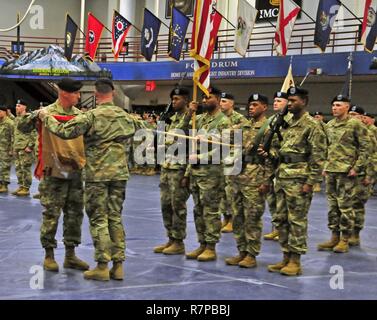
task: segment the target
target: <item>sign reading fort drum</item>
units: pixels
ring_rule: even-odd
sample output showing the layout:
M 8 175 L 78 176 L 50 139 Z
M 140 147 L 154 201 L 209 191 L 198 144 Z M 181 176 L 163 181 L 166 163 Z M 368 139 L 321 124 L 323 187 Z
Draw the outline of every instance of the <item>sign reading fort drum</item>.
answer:
M 257 18 L 257 22 L 267 22 L 267 20 L 274 21 L 276 21 L 279 13 L 280 0 L 256 0 L 256 9 L 258 9 L 259 10 Z M 302 0 L 293 0 L 296 4 L 302 7 Z M 301 15 L 301 10 L 298 16 L 299 19 Z

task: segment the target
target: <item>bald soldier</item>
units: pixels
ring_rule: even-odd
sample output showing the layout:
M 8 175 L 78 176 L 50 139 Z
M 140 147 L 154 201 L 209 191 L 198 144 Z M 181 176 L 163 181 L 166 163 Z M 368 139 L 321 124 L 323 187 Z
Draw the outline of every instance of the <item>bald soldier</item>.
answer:
M 355 195 L 354 191 L 359 177 L 364 177 L 367 163 L 369 141 L 367 130 L 363 124 L 358 120 L 349 116 L 350 106 L 350 101 L 348 97 L 342 95 L 338 95 L 332 99 L 332 111 L 334 118 L 326 124 L 326 130 L 329 143 L 328 150 L 327 160 L 324 167 L 324 174 L 326 181 L 326 191 L 328 202 L 328 227 L 332 233 L 331 240 L 318 244 L 318 251 L 332 251 L 338 253 L 344 253 L 349 251 L 349 239 L 352 235 L 355 218 L 354 204 L 355 200 Z
M 232 194 L 233 196 L 232 185 L 232 176 L 228 175 L 225 178 L 225 196 L 221 199 L 220 210 L 223 214 L 224 218 L 221 231 L 224 233 L 228 233 L 233 231 L 232 222 L 233 208 L 233 201 Z M 232 130 L 239 129 L 248 122 L 245 116 L 239 113 L 234 110 L 235 104 L 235 97 L 231 93 L 223 92 L 221 96 L 220 107 L 221 105 L 221 111 L 227 116 L 231 123 L 230 128 Z
M 54 118 L 45 114 L 42 109 L 40 116 L 48 130 L 63 139 L 72 139 L 83 135 L 84 139 L 86 159 L 85 176 L 85 209 L 89 218 L 90 230 L 95 250 L 94 256 L 97 265 L 94 269 L 84 272 L 84 279 L 107 281 L 111 278 L 115 280 L 122 280 L 124 276 L 123 269 L 123 262 L 125 258 L 125 233 L 122 221 L 122 211 L 125 198 L 126 185 L 129 175 L 125 151 L 125 143 L 136 131 L 134 120 L 124 110 L 113 103 L 114 91 L 114 85 L 110 79 L 98 79 L 95 84 L 95 95 L 97 103 L 97 107 L 84 113 L 65 123 L 60 123 Z M 113 267 L 109 271 L 108 266 L 109 261 L 113 261 Z
M 63 242 L 65 246 L 65 253 L 64 268 L 71 268 L 81 270 L 88 270 L 90 266 L 75 255 L 75 249 L 81 242 L 81 229 L 83 217 L 83 194 L 82 171 L 78 168 L 77 163 L 73 163 L 69 166 L 70 172 L 63 175 L 58 174 L 60 165 L 55 161 L 47 164 L 44 158 L 43 165 L 43 177 L 39 185 L 40 199 L 42 207 L 43 205 L 42 221 L 40 232 L 40 239 L 42 246 L 45 250 L 45 257 L 43 265 L 45 270 L 55 272 L 59 272 L 59 266 L 54 257 L 54 250 L 57 246 L 56 235 L 59 219 L 63 210 Z M 82 83 L 70 78 L 65 78 L 57 83 L 58 87 L 58 98 L 56 102 L 44 108 L 44 112 L 53 116 L 66 117 L 76 117 L 81 113 L 75 106 L 79 102 Z M 38 120 L 38 111 L 23 115 L 18 124 L 18 128 L 21 132 L 30 133 L 41 125 Z M 77 153 L 81 151 L 77 147 L 73 147 L 73 152 Z

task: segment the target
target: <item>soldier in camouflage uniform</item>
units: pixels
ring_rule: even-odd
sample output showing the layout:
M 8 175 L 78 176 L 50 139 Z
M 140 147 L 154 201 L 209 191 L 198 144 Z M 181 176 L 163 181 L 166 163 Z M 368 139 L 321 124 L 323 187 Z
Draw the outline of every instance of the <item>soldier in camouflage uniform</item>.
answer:
M 163 147 L 166 151 L 165 160 L 162 164 L 160 179 L 160 189 L 161 209 L 165 228 L 167 233 L 168 241 L 166 244 L 158 246 L 154 248 L 154 253 L 163 253 L 167 255 L 182 254 L 186 253 L 183 241 L 186 237 L 186 228 L 187 208 L 186 203 L 190 194 L 187 186 L 182 185 L 186 169 L 186 158 L 179 158 L 180 155 L 176 155 L 176 151 L 186 151 L 186 147 L 184 150 L 172 150 L 173 145 L 179 143 L 177 137 L 166 136 Z M 190 94 L 189 89 L 177 87 L 171 92 L 170 96 L 175 113 L 170 119 L 169 123 L 166 127 L 166 132 L 182 134 L 188 133 L 190 118 L 188 111 L 189 96 Z
M 326 128 L 327 136 L 329 141 L 328 154 L 324 170 L 324 174 L 326 179 L 326 190 L 329 208 L 328 215 L 328 226 L 332 233 L 331 240 L 318 245 L 318 250 L 329 250 L 340 253 L 348 252 L 349 246 L 348 242 L 353 230 L 355 217 L 355 213 L 353 208 L 355 199 L 354 190 L 356 186 L 358 176 L 365 176 L 365 172 L 367 161 L 367 153 L 369 142 L 367 131 L 365 127 L 360 121 L 349 116 L 350 104 L 349 98 L 338 94 L 332 101 L 332 111 L 335 118 L 326 124 Z
M 305 111 L 308 104 L 308 92 L 302 88 L 291 87 L 288 91 L 288 111 L 294 115 L 288 122 L 287 127 L 282 133 L 283 138 L 278 152 L 280 164 L 276 172 L 276 180 L 275 189 L 277 197 L 277 212 L 274 218 L 274 223 L 277 227 L 279 234 L 279 240 L 284 256 L 282 262 L 267 267 L 270 272 L 279 272 L 284 275 L 295 276 L 301 274 L 301 268 L 300 257 L 307 252 L 307 230 L 308 222 L 307 217 L 312 198 L 314 184 L 321 181 L 321 176 L 326 150 L 326 138 L 318 123 Z
M 269 120 L 272 125 L 276 121 L 278 113 L 283 110 L 286 106 L 288 102 L 288 95 L 286 92 L 276 91 L 274 95 L 273 109 L 275 113 Z M 276 195 L 274 185 L 274 174 L 271 178 L 270 189 L 266 198 L 271 216 L 271 220 L 272 224 L 273 224 L 275 213 L 276 215 Z M 272 231 L 264 235 L 263 238 L 266 240 L 271 240 L 278 241 L 279 239 L 278 231 L 275 225 L 272 226 Z M 285 116 L 286 120 L 292 115 L 289 114 Z M 277 168 L 275 165 L 275 171 Z
M 37 134 L 36 130 L 34 130 L 30 133 L 24 133 L 17 129 L 18 124 L 22 116 L 26 114 L 27 107 L 25 102 L 21 99 L 17 101 L 16 110 L 17 116 L 15 120 L 15 128 L 13 149 L 15 158 L 15 168 L 18 181 L 19 188 L 12 193 L 13 195 L 20 196 L 27 196 L 30 194 L 29 190 L 32 183 L 32 176 L 31 169 L 33 161 L 34 148 Z
M 252 118 L 250 122 L 243 125 L 242 129 L 243 133 L 242 147 L 242 172 L 234 177 L 233 190 L 234 211 L 233 214 L 233 232 L 237 243 L 238 255 L 225 260 L 226 264 L 231 265 L 236 265 L 246 268 L 253 268 L 257 266 L 256 256 L 259 255 L 261 246 L 261 236 L 263 225 L 262 218 L 265 208 L 266 195 L 269 189 L 273 169 L 272 162 L 257 154 L 258 148 L 269 128 L 269 122 L 265 116 L 268 106 L 268 98 L 260 94 L 255 93 L 250 96 L 248 101 L 249 107 L 249 113 Z
M 85 207 L 90 223 L 90 230 L 95 249 L 94 257 L 98 265 L 92 270 L 84 272 L 84 278 L 103 281 L 111 279 L 122 280 L 124 276 L 122 263 L 125 259 L 125 233 L 122 221 L 122 213 L 123 203 L 125 199 L 126 183 L 129 177 L 128 166 L 126 162 L 125 147 L 125 141 L 134 134 L 136 129 L 134 120 L 121 108 L 113 104 L 114 87 L 112 81 L 108 79 L 98 79 L 95 84 L 95 94 L 98 105 L 95 109 L 86 112 L 65 123 L 60 123 L 50 116 L 44 117 L 44 113 L 39 114 L 44 120 L 44 124 L 51 132 L 64 139 L 71 139 L 84 135 L 85 151 L 87 160 L 85 170 Z M 109 272 L 108 263 L 113 260 L 113 267 Z
M 189 175 L 190 183 L 190 189 L 194 202 L 194 218 L 198 239 L 200 246 L 192 252 L 186 254 L 187 259 L 196 259 L 199 261 L 211 261 L 217 259 L 215 247 L 221 237 L 221 212 L 219 212 L 219 206 L 224 189 L 223 166 L 220 160 L 220 146 L 215 144 L 208 144 L 208 150 L 204 150 L 203 145 L 199 145 L 197 149 L 197 154 L 191 154 L 189 158 L 190 162 L 185 175 Z M 222 130 L 230 128 L 230 121 L 221 111 L 220 107 L 221 91 L 212 87 L 209 90 L 209 96 L 204 96 L 202 101 L 203 105 L 204 113 L 197 116 L 197 120 L 198 140 L 203 139 L 209 139 L 221 141 Z M 192 112 L 196 112 L 198 105 L 196 102 L 191 102 L 189 107 Z M 207 162 L 209 164 L 200 164 Z
M 358 106 L 352 106 L 348 115 L 357 119 L 361 122 L 363 127 L 365 126 L 366 131 L 369 138 L 368 153 L 368 157 L 365 172 L 359 174 L 356 178 L 356 185 L 353 191 L 353 199 L 354 203 L 353 206 L 355 217 L 353 231 L 348 241 L 349 245 L 354 246 L 360 245 L 360 231 L 364 228 L 365 218 L 365 206 L 372 192 L 373 182 L 375 174 L 377 142 L 373 132 L 368 128 L 364 122 L 364 116 L 365 112 L 363 108 Z
M 12 120 L 8 117 L 7 112 L 7 108 L 4 106 L 0 106 L 0 193 L 8 193 L 8 185 L 10 182 L 10 173 L 12 158 L 12 147 L 14 136 L 14 124 Z
M 232 180 L 233 176 L 227 175 L 225 178 L 225 197 L 223 197 L 220 206 L 220 212 L 223 213 L 224 218 L 222 226 L 221 232 L 226 233 L 233 232 L 232 221 L 232 204 L 233 202 L 232 197 L 233 193 L 232 188 Z M 230 129 L 240 129 L 243 125 L 247 123 L 247 119 L 243 115 L 239 113 L 234 110 L 235 100 L 234 96 L 229 93 L 223 92 L 222 94 L 220 103 L 221 107 L 221 111 L 227 116 L 231 123 Z
M 44 175 L 39 185 L 40 198 L 41 204 L 44 208 L 40 237 L 41 243 L 46 252 L 44 263 L 44 269 L 49 271 L 58 272 L 59 267 L 54 257 L 54 250 L 57 246 L 57 242 L 55 238 L 58 226 L 59 219 L 62 210 L 64 215 L 63 224 L 63 240 L 65 247 L 65 254 L 64 267 L 81 270 L 85 270 L 89 269 L 89 265 L 75 256 L 75 247 L 81 243 L 81 229 L 83 217 L 83 187 L 81 170 L 73 170 L 71 174 L 65 179 L 51 176 L 51 168 L 44 167 Z M 43 111 L 51 115 L 70 116 L 76 116 L 81 113 L 78 109 L 74 107 L 79 101 L 82 83 L 68 78 L 64 78 L 58 84 L 59 89 L 58 94 L 58 100 L 54 103 L 44 108 Z M 21 132 L 30 133 L 37 128 L 40 124 L 38 120 L 38 111 L 24 115 L 19 121 L 18 128 Z

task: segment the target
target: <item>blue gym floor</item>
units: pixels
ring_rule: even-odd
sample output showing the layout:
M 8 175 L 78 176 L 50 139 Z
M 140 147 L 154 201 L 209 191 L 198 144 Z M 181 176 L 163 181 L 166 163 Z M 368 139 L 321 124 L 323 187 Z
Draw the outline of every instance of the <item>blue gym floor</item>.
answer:
M 236 253 L 234 241 L 231 234 L 224 234 L 217 248 L 218 256 L 217 261 L 204 263 L 186 259 L 182 256 L 167 256 L 153 253 L 152 248 L 166 241 L 161 217 L 159 199 L 159 176 L 132 176 L 128 184 L 125 206 L 123 213 L 127 237 L 127 245 L 124 281 L 97 282 L 84 280 L 81 272 L 63 268 L 64 248 L 61 239 L 62 229 L 60 224 L 57 236 L 58 248 L 55 254 L 60 267 L 60 273 L 45 273 L 43 290 L 31 289 L 30 284 L 33 275 L 29 270 L 36 265 L 42 266 L 44 254 L 39 242 L 39 232 L 41 217 L 41 208 L 39 201 L 28 197 L 23 199 L 10 195 L 0 195 L 0 299 L 97 299 L 101 300 L 116 299 L 161 300 L 220 300 L 288 299 L 292 300 L 309 299 L 377 299 L 377 201 L 376 197 L 370 199 L 367 206 L 366 228 L 361 232 L 362 244 L 360 248 L 352 248 L 348 254 L 339 254 L 316 251 L 316 244 L 329 238 L 327 227 L 327 205 L 323 193 L 317 194 L 313 199 L 309 220 L 309 252 L 302 260 L 304 274 L 299 277 L 289 277 L 267 272 L 266 265 L 280 261 L 281 255 L 278 243 L 269 241 L 263 241 L 261 254 L 258 258 L 258 267 L 253 269 L 225 266 L 224 259 Z M 77 250 L 77 254 L 93 266 L 93 249 L 88 227 L 88 219 L 84 218 L 82 244 Z M 192 202 L 191 197 L 189 201 L 187 251 L 196 248 L 197 244 L 192 212 Z M 332 289 L 330 283 L 341 284 L 330 270 L 331 266 L 341 266 L 344 271 L 344 289 Z M 265 231 L 270 231 L 270 216 L 267 210 L 264 216 Z M 16 189 L 16 179 L 12 168 L 12 180 L 9 191 Z M 36 193 L 38 181 L 33 181 L 32 194 Z

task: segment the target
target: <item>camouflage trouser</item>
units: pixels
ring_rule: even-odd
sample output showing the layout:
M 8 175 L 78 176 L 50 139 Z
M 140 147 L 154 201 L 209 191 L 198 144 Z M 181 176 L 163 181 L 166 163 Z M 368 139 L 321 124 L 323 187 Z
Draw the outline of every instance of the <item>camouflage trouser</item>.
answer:
M 46 177 L 39 183 L 39 191 L 41 196 L 40 201 L 42 206 L 44 207 L 40 238 L 42 247 L 47 248 L 56 248 L 57 244 L 55 237 L 61 212 L 63 210 L 63 241 L 66 246 L 78 246 L 81 242 L 81 229 L 83 217 L 83 188 L 81 176 L 78 176 L 77 178 L 70 180 L 61 179 L 52 177 Z
M 7 184 L 11 183 L 10 182 L 10 173 L 12 160 L 10 156 L 9 155 L 0 153 L 0 183 Z
M 125 198 L 126 185 L 126 181 L 111 181 L 107 182 L 86 182 L 85 187 L 85 208 L 89 219 L 90 227 L 90 231 L 95 249 L 94 260 L 98 262 L 121 261 L 125 261 L 125 232 L 122 221 L 122 211 Z
M 225 176 L 225 182 L 224 195 L 221 200 L 219 210 L 220 213 L 224 215 L 224 217 L 232 217 L 233 213 L 232 204 L 233 200 L 233 196 L 232 183 L 231 179 L 229 176 Z
M 353 200 L 353 206 L 355 217 L 354 224 L 354 228 L 359 230 L 363 229 L 365 221 L 365 206 L 372 192 L 372 185 L 364 186 L 362 182 L 365 180 L 365 175 L 360 177 L 356 177 L 356 184 L 353 190 L 352 198 Z
M 205 176 L 190 176 L 190 189 L 194 202 L 194 219 L 199 243 L 216 243 L 219 241 L 221 234 L 221 214 L 219 210 L 219 205 L 224 192 L 223 178 L 221 172 L 217 175 Z
M 33 161 L 33 152 L 28 153 L 23 150 L 16 150 L 15 169 L 18 181 L 18 185 L 21 187 L 24 187 L 29 189 L 32 183 L 32 174 L 31 169 Z
M 329 210 L 328 213 L 328 226 L 331 231 L 336 232 L 342 232 L 351 233 L 353 229 L 355 214 L 354 215 L 353 205 L 354 201 L 353 196 L 355 187 L 356 179 L 347 176 L 347 173 L 327 173 L 326 180 L 326 190 Z
M 265 197 L 258 192 L 258 186 L 254 186 L 239 184 L 235 184 L 233 196 L 234 201 L 233 222 L 233 233 L 237 243 L 238 250 L 241 252 L 247 252 L 255 256 L 259 254 L 261 246 L 261 235 L 263 226 L 262 219 L 265 207 Z
M 181 187 L 180 183 L 184 176 L 185 171 L 179 170 L 171 170 L 162 168 L 160 179 L 160 193 L 161 207 L 163 222 L 169 238 L 173 238 L 178 240 L 182 240 L 186 238 L 186 230 L 187 208 L 186 203 L 190 195 L 188 188 Z
M 273 181 L 270 185 L 270 190 L 266 197 L 266 198 L 271 216 L 271 220 L 274 228 L 276 228 L 276 225 L 273 224 L 274 220 L 274 216 L 276 215 L 276 207 L 277 203 L 275 190 L 274 183 Z
M 305 179 L 276 179 L 275 189 L 277 201 L 276 213 L 272 223 L 276 226 L 279 233 L 279 241 L 283 252 L 293 252 L 301 255 L 306 253 L 307 249 L 307 230 L 308 222 L 307 217 L 312 198 L 312 193 L 303 194 L 302 189 L 305 183 Z

